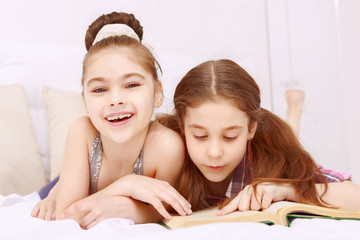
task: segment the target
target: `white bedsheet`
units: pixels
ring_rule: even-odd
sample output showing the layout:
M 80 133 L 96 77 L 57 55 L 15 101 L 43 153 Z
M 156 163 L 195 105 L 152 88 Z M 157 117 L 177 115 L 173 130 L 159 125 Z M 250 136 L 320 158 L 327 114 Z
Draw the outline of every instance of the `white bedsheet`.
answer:
M 314 239 L 332 239 L 337 240 L 356 239 L 360 239 L 360 221 L 344 220 L 316 219 L 298 219 L 294 220 L 290 228 L 281 226 L 270 226 L 259 223 L 226 223 L 212 224 L 186 228 L 175 230 L 168 230 L 157 224 L 134 224 L 133 221 L 126 219 L 108 219 L 89 230 L 84 230 L 80 228 L 76 222 L 72 220 L 52 221 L 46 221 L 37 219 L 30 216 L 31 211 L 34 205 L 39 201 L 39 197 L 37 193 L 33 193 L 26 196 L 21 196 L 14 194 L 6 196 L 0 196 L 0 240 L 11 239 L 72 239 L 87 240 L 92 239 L 96 240 L 109 239 L 178 239 L 184 240 L 193 239 L 222 239 L 226 240 L 233 239 L 262 239 L 266 240 L 275 239 L 301 239 L 305 240 Z

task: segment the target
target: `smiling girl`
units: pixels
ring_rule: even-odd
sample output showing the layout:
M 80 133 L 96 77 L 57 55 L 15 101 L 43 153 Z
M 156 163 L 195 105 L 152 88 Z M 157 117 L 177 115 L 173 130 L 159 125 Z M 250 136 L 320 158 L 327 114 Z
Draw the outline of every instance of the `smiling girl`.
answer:
M 73 218 L 84 228 L 90 228 L 105 218 L 119 217 L 132 219 L 136 223 L 155 222 L 165 217 L 169 218 L 169 208 L 165 209 L 162 202 L 166 202 L 182 215 L 191 212 L 188 202 L 173 188 L 176 184 L 184 162 L 184 145 L 180 136 L 175 132 L 157 122 L 151 122 L 154 107 L 159 107 L 163 100 L 162 86 L 157 73 L 160 67 L 152 54 L 141 42 L 143 32 L 140 23 L 130 14 L 114 12 L 100 17 L 89 26 L 85 41 L 88 52 L 84 58 L 82 82 L 83 90 L 82 94 L 88 115 L 75 121 L 69 129 L 61 174 L 55 193 L 51 194 L 56 196 L 56 219 Z M 33 210 L 33 215 L 42 218 L 52 212 L 41 203 Z M 102 204 L 112 206 L 108 212 L 102 212 L 97 209 Z M 52 195 L 46 202 L 51 202 Z

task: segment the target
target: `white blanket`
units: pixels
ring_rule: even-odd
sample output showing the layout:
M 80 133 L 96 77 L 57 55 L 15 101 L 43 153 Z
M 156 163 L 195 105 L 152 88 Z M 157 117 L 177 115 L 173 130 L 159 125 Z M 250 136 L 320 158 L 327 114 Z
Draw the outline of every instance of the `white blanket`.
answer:
M 270 226 L 259 223 L 222 223 L 205 225 L 174 230 L 168 230 L 158 224 L 134 224 L 133 221 L 126 219 L 107 219 L 89 230 L 82 230 L 74 220 L 50 221 L 45 221 L 30 217 L 31 210 L 39 200 L 38 193 L 33 193 L 26 196 L 21 196 L 14 194 L 6 196 L 0 196 L 0 240 L 11 239 L 68 239 L 87 240 L 92 239 L 96 240 L 105 239 L 177 239 L 185 240 L 190 239 L 222 239 L 226 240 L 233 239 L 262 239 L 266 240 L 275 239 L 301 239 L 305 240 L 314 239 L 332 239 L 337 240 L 356 239 L 360 239 L 360 221 L 350 220 L 310 219 L 295 219 L 290 227 L 276 226 L 278 225 Z

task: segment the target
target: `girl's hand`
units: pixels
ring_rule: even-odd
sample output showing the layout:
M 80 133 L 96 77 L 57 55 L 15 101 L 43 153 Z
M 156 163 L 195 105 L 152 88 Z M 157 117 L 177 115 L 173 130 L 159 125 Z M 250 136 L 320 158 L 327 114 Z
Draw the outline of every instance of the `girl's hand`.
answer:
M 190 203 L 173 187 L 166 181 L 164 181 L 157 179 L 141 175 L 136 175 L 132 174 L 124 177 L 122 180 L 126 181 L 127 191 L 126 195 L 140 201 L 151 204 L 163 217 L 167 219 L 171 219 L 171 217 L 164 205 L 164 203 L 169 205 L 177 212 L 181 215 L 186 215 L 192 213 Z
M 232 201 L 223 208 L 217 212 L 217 215 L 225 215 L 232 212 L 237 210 L 241 211 L 266 209 L 270 206 L 272 202 L 282 201 L 283 200 L 296 201 L 296 195 L 294 189 L 288 184 L 281 184 L 269 182 L 264 183 L 257 184 L 257 193 L 251 185 L 246 186 Z
M 88 197 L 73 204 L 64 212 L 63 217 L 67 218 L 78 213 L 88 211 L 92 212 L 95 207 L 97 211 L 96 215 L 102 215 L 105 219 L 109 215 L 105 212 L 112 210 L 104 205 L 103 207 L 97 205 L 105 201 L 102 197 L 111 196 L 123 196 L 130 197 L 139 201 L 151 204 L 164 218 L 171 219 L 171 216 L 164 206 L 164 203 L 168 204 L 181 215 L 192 214 L 191 206 L 186 199 L 175 190 L 168 182 L 140 175 L 131 174 L 124 177 L 115 182 L 106 188 Z M 115 208 L 123 208 L 120 206 L 112 206 Z M 110 205 L 115 205 L 114 203 Z M 104 211 L 104 213 L 100 212 Z
M 100 222 L 106 219 L 111 218 L 123 218 L 134 219 L 134 212 L 137 208 L 131 207 L 135 205 L 131 202 L 135 200 L 132 200 L 127 197 L 119 196 L 105 196 L 98 198 L 87 198 L 79 201 L 73 204 L 63 213 L 63 217 L 67 218 L 80 213 L 84 214 L 82 218 L 78 222 L 80 226 L 84 229 L 88 229 L 96 225 Z
M 56 198 L 50 195 L 48 197 L 44 199 L 37 203 L 31 213 L 31 216 L 37 218 L 49 221 L 51 220 L 55 220 L 56 199 Z

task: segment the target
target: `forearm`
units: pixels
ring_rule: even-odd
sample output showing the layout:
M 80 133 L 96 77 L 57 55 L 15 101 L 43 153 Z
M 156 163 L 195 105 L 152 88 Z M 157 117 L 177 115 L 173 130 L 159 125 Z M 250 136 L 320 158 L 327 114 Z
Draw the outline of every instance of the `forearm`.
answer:
M 334 207 L 337 207 L 341 209 L 354 210 L 360 210 L 360 186 L 356 184 L 349 181 L 342 182 L 328 183 L 328 189 L 323 198 L 324 201 Z M 319 195 L 323 194 L 324 190 L 324 184 L 316 184 L 317 191 Z
M 101 197 L 112 196 L 131 196 L 131 194 L 128 188 L 130 187 L 128 186 L 133 186 L 129 180 L 131 181 L 132 175 L 127 175 L 117 180 L 111 184 L 104 188 L 89 196 L 88 195 L 88 199 L 92 199 Z
M 63 182 L 60 180 L 57 185 L 58 185 L 56 189 L 56 219 L 63 219 L 62 215 L 66 209 L 67 209 L 73 204 L 78 201 L 87 197 L 89 192 L 84 189 L 89 189 L 88 185 L 86 184 L 83 186 L 77 186 L 69 187 L 71 186 L 69 183 Z M 71 218 L 75 220 L 78 220 L 82 218 L 83 214 L 79 215 L 80 214 L 77 214 L 72 217 Z
M 56 219 L 59 220 L 64 219 L 62 215 L 68 208 L 72 206 L 72 203 L 70 206 L 66 207 L 65 207 L 66 205 L 60 204 L 58 204 L 66 201 L 62 199 L 61 200 L 61 195 L 59 198 L 59 195 L 56 199 L 57 204 L 56 205 Z M 79 213 L 72 215 L 68 218 L 75 220 L 79 222 L 87 213 L 88 212 L 79 212 Z
M 46 198 L 51 199 L 52 199 L 56 200 L 57 188 L 58 184 L 55 184 L 54 186 L 49 192 Z

